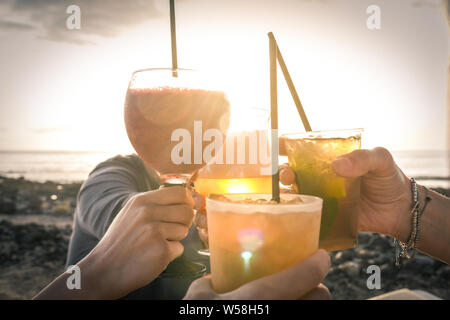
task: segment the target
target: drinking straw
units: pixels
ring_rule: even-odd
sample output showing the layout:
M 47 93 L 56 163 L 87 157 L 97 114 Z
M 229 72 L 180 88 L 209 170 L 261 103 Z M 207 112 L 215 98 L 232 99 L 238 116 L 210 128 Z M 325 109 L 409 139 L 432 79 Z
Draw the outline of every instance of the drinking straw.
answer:
M 269 37 L 275 44 L 277 52 L 277 59 L 281 68 L 291 94 L 303 124 L 306 131 L 312 131 L 312 130 L 303 107 L 300 100 L 294 85 L 282 56 L 273 34 L 269 32 Z
M 277 66 L 276 62 L 277 58 L 277 46 L 273 34 L 269 31 L 269 44 L 270 66 L 270 88 L 271 110 L 271 144 L 272 148 L 271 152 L 272 168 L 272 200 L 280 203 L 279 175 L 278 166 L 279 145 L 278 144 L 278 117 L 277 94 Z
M 171 36 L 171 40 L 172 60 L 172 68 L 173 72 L 172 73 L 173 77 L 177 77 L 178 75 L 177 71 L 178 67 L 177 60 L 176 36 L 175 17 L 175 9 L 174 0 L 170 0 L 170 16 Z

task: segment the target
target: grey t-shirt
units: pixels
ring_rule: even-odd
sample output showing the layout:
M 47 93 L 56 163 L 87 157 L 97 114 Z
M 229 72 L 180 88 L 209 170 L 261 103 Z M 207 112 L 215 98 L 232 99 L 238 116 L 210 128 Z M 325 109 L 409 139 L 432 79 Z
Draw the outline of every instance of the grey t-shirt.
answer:
M 105 161 L 96 166 L 82 186 L 77 197 L 77 204 L 74 217 L 73 230 L 69 246 L 67 261 L 67 266 L 74 265 L 82 259 L 96 246 L 107 230 L 115 217 L 131 197 L 137 193 L 158 189 L 160 185 L 160 179 L 156 172 L 147 170 L 143 162 L 138 156 L 133 154 L 125 156 L 120 155 Z M 157 279 L 145 287 L 130 294 L 126 298 L 135 299 L 181 299 L 192 279 L 185 279 L 181 277 L 176 279 Z M 187 237 L 181 242 L 184 246 L 183 258 L 194 262 L 198 262 L 206 266 L 209 273 L 209 258 L 198 255 L 197 250 L 203 247 L 202 243 L 194 226 L 192 226 Z

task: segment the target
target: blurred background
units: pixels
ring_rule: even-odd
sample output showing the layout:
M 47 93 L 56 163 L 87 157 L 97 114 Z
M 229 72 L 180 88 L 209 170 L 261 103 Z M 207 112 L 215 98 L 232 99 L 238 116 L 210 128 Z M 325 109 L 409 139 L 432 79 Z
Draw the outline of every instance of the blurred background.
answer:
M 269 107 L 269 56 L 267 32 L 274 33 L 313 130 L 353 128 L 364 128 L 363 148 L 383 146 L 391 150 L 404 172 L 418 178 L 420 182 L 445 192 L 450 186 L 450 114 L 447 96 L 449 61 L 448 0 L 269 0 L 265 1 L 247 0 L 176 0 L 178 63 L 180 67 L 207 71 L 233 95 L 231 128 L 244 130 L 250 121 L 245 109 Z M 28 298 L 62 270 L 75 200 L 79 185 L 97 163 L 113 155 L 133 152 L 124 128 L 123 109 L 127 85 L 134 70 L 151 67 L 171 67 L 169 13 L 169 1 L 163 0 L 78 0 L 68 1 L 40 0 L 1 0 L 0 7 L 0 214 L 3 225 L 0 235 L 13 234 L 17 241 L 3 239 L 0 255 L 5 263 L 0 280 L 0 298 Z M 279 76 L 279 124 L 281 133 L 304 130 L 284 80 Z M 67 7 L 74 4 L 81 8 L 81 29 L 70 30 L 66 28 Z M 380 28 L 372 30 L 366 26 L 371 13 L 366 11 L 371 4 L 380 8 Z M 30 269 L 17 269 L 17 263 L 29 266 L 40 278 L 28 276 Z M 44 229 L 49 225 L 58 229 Z
M 237 103 L 233 104 L 232 128 L 243 128 L 249 119 L 238 115 L 246 107 L 268 108 L 269 97 L 268 31 L 274 32 L 313 129 L 365 128 L 363 147 L 384 146 L 397 153 L 409 174 L 424 176 L 448 176 L 448 113 L 447 106 L 448 35 L 446 2 L 438 0 L 417 0 L 377 1 L 376 5 L 380 8 L 380 29 L 371 30 L 366 26 L 370 14 L 365 11 L 374 1 L 356 0 L 334 1 L 329 0 L 235 1 L 178 0 L 176 4 L 179 66 L 212 72 L 225 85 L 233 83 Z M 93 164 L 111 154 L 133 152 L 123 125 L 123 105 L 128 82 L 133 70 L 149 67 L 167 67 L 171 65 L 168 0 L 143 1 L 73 1 L 81 8 L 81 29 L 72 31 L 66 28 L 68 1 L 4 0 L 0 5 L 0 69 L 0 133 L 0 174 L 42 180 L 83 180 Z M 301 123 L 284 80 L 279 78 L 280 129 L 281 133 L 303 130 Z M 84 152 L 73 157 L 73 151 Z

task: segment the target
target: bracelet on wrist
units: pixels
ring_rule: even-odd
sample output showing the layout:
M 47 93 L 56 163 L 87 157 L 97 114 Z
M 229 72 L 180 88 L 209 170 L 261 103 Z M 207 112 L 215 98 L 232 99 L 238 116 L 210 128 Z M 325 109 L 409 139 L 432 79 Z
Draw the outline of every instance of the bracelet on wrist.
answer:
M 428 194 L 427 188 L 424 188 L 425 192 L 425 202 L 422 208 L 420 210 L 420 196 L 417 184 L 414 178 L 411 179 L 412 203 L 412 207 L 410 212 L 411 222 L 411 232 L 409 237 L 406 243 L 396 239 L 394 239 L 395 255 L 395 265 L 399 268 L 404 258 L 408 259 L 412 259 L 415 255 L 418 245 L 419 241 L 420 223 L 420 219 L 426 208 L 428 203 L 431 199 Z

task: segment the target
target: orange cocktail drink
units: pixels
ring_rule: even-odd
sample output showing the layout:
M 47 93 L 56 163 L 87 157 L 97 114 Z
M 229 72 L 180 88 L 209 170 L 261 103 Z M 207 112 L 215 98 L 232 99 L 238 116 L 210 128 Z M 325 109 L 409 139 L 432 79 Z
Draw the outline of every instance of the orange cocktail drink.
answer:
M 197 178 L 195 181 L 195 187 L 198 192 L 207 197 L 210 194 L 224 194 L 247 193 L 266 193 L 271 192 L 271 176 L 261 176 L 257 177 L 231 178 Z
M 319 235 L 322 204 L 322 200 L 316 197 L 292 194 L 282 194 L 280 203 L 271 202 L 271 194 L 234 194 L 221 196 L 211 196 L 206 199 L 206 206 L 208 213 L 208 228 L 212 282 L 214 290 L 219 293 L 230 291 L 252 280 L 281 271 L 298 263 L 318 250 Z

